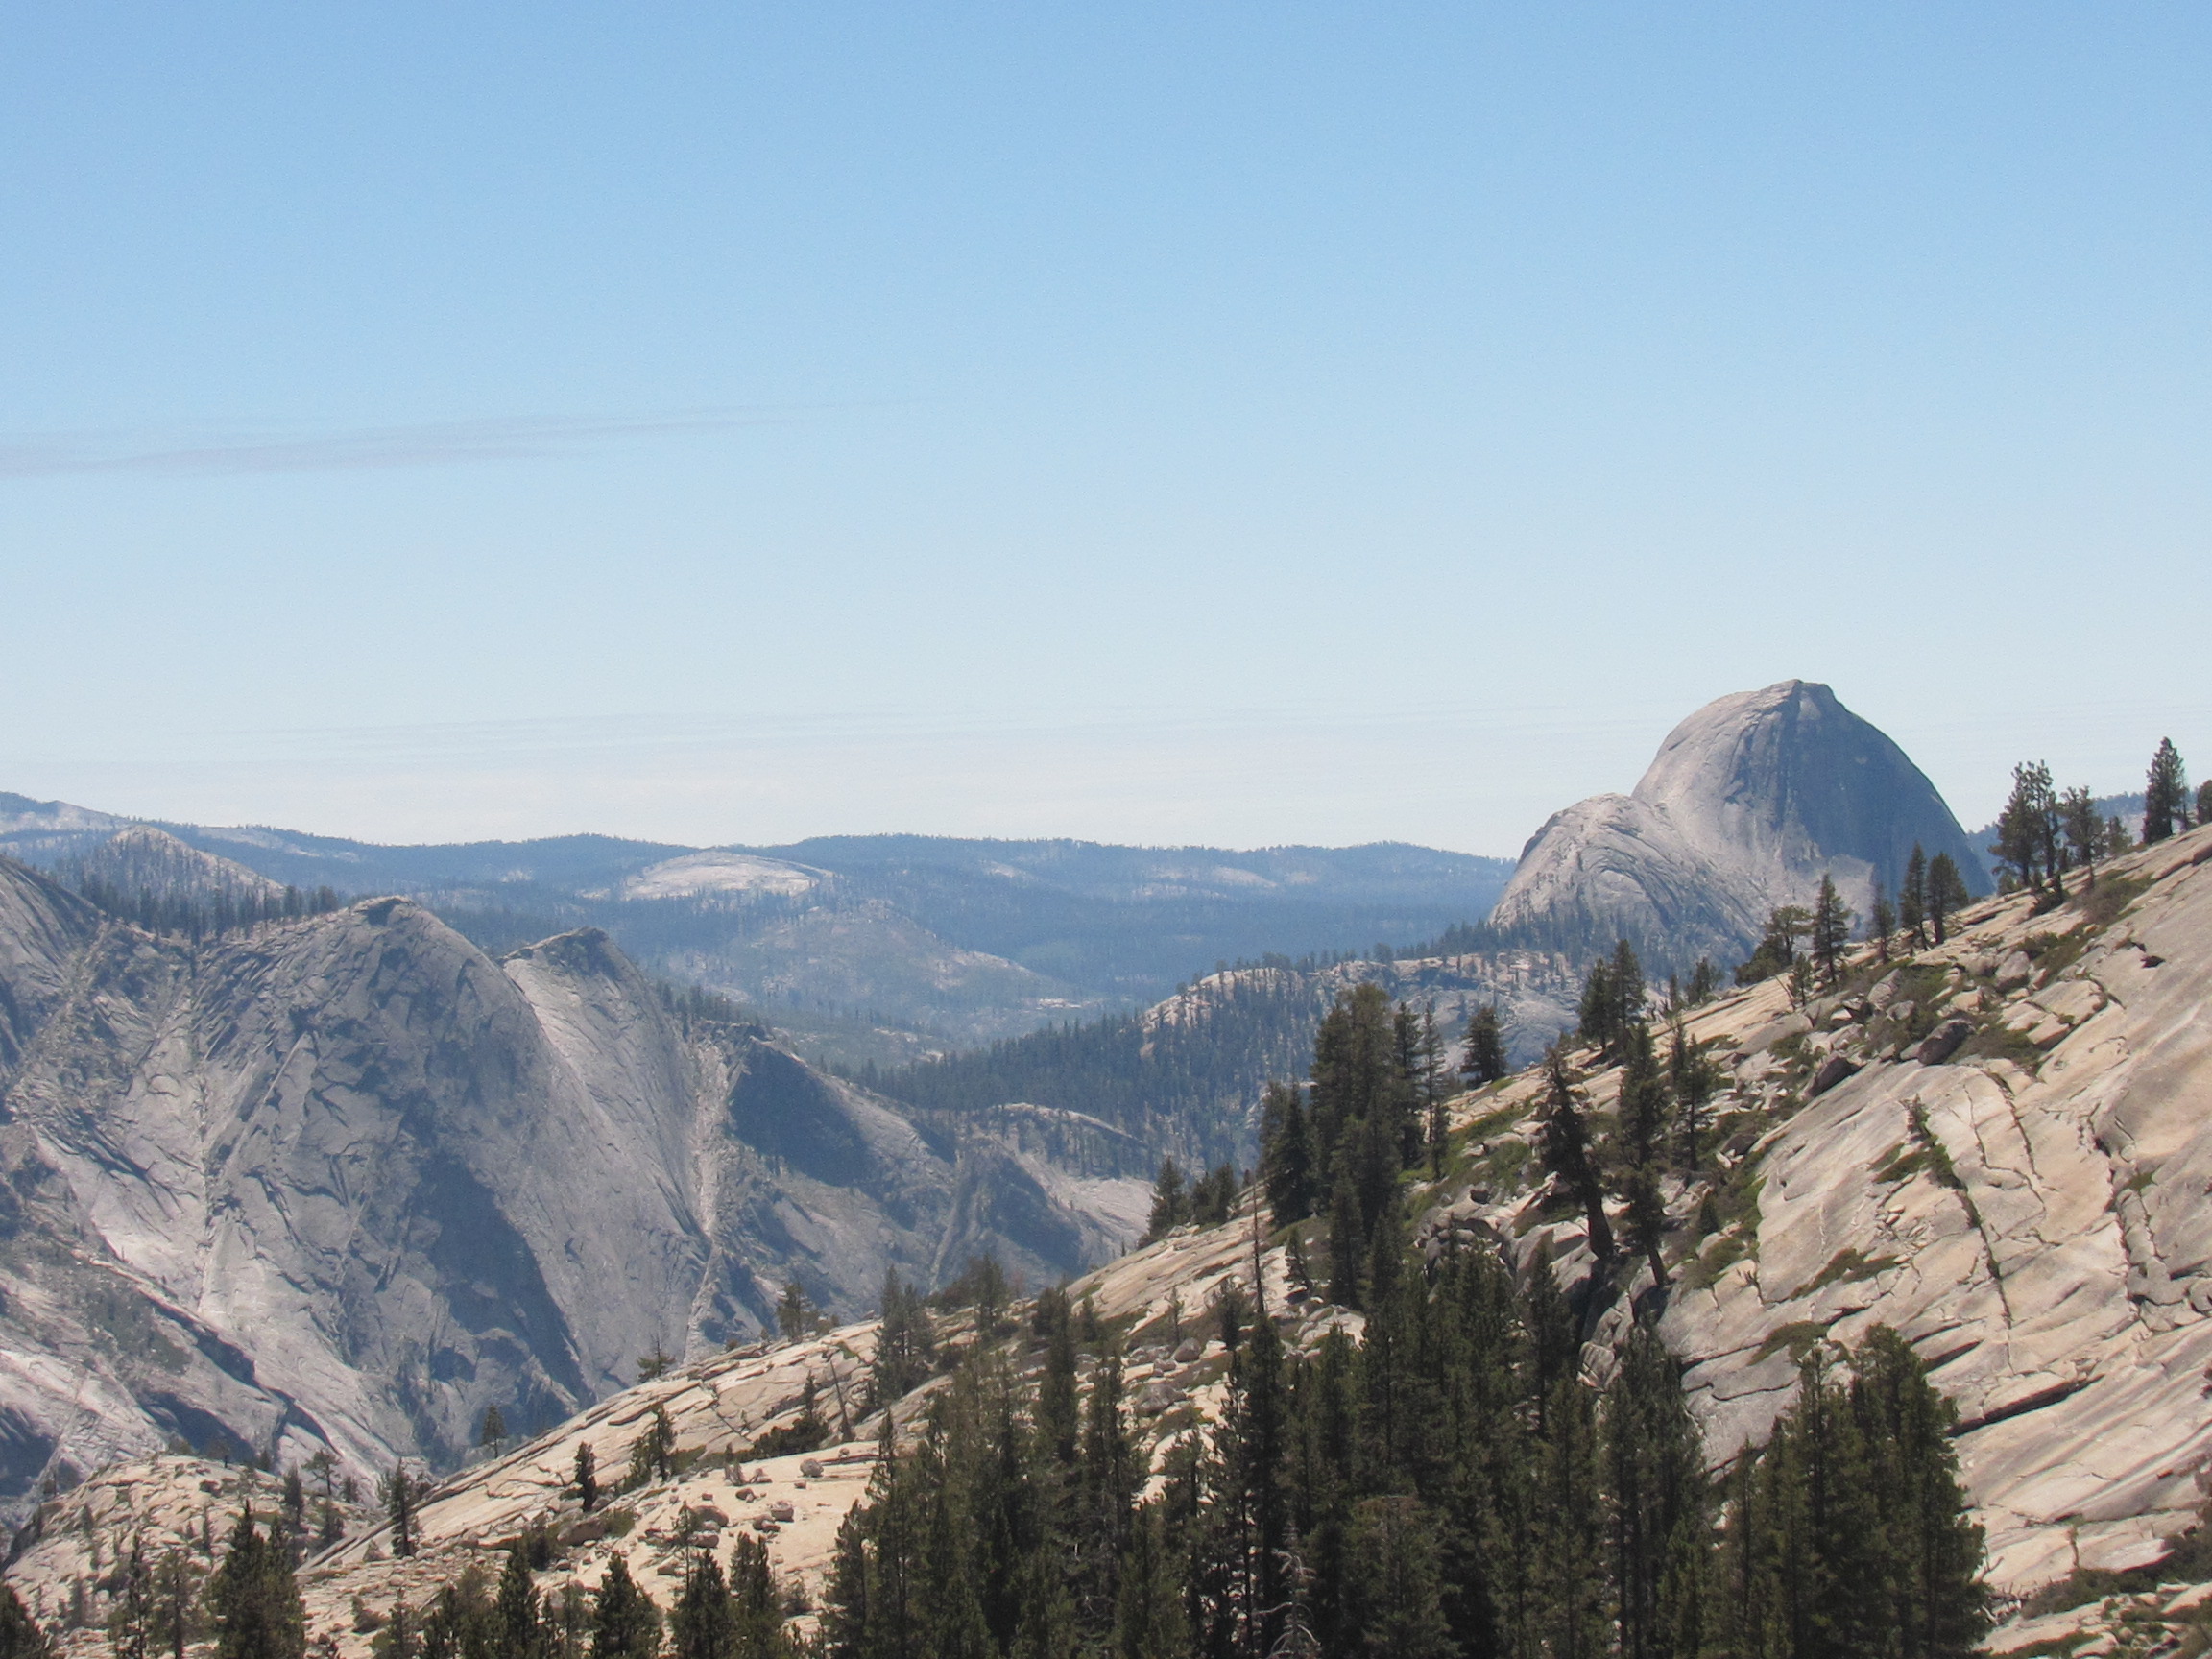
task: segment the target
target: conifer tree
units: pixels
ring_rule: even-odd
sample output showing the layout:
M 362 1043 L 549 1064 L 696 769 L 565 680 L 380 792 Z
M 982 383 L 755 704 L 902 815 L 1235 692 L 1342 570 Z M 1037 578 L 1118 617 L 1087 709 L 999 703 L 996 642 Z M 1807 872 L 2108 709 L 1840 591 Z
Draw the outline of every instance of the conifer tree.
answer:
M 1147 1228 L 1142 1241 L 1148 1243 L 1161 1238 L 1190 1218 L 1190 1205 L 1182 1173 L 1172 1157 L 1163 1158 L 1156 1179 Z
M 1831 876 L 1824 871 L 1812 915 L 1809 930 L 1812 955 L 1825 984 L 1834 985 L 1839 977 L 1849 937 L 1852 913 L 1845 904 Z
M 508 1431 L 503 1413 L 495 1403 L 486 1407 L 479 1436 L 479 1445 L 488 1448 L 496 1448 L 506 1440 Z
M 684 1586 L 667 1619 L 668 1659 L 737 1659 L 740 1647 L 734 1602 L 713 1551 L 694 1549 L 686 1561 Z
M 494 1659 L 536 1659 L 541 1646 L 539 1600 L 523 1544 L 516 1541 L 507 1551 L 494 1607 Z
M 592 1600 L 591 1659 L 656 1659 L 661 1644 L 661 1619 L 657 1607 L 631 1576 L 623 1551 L 615 1551 Z
M 1680 1138 L 1680 1164 L 1684 1173 L 1695 1174 L 1700 1166 L 1704 1108 L 1719 1081 L 1714 1065 L 1701 1046 L 1691 1040 L 1684 1021 L 1678 1012 L 1670 1020 L 1669 1085 L 1673 1096 Z
M 1878 878 L 1872 883 L 1872 913 L 1869 923 L 1869 933 L 1875 945 L 1878 960 L 1886 964 L 1891 959 L 1892 940 L 1898 926 L 1897 910 Z
M 0 1659 L 52 1659 L 54 1646 L 51 1639 L 33 1618 L 12 1585 L 0 1584 Z
M 1262 1177 L 1271 1214 L 1278 1227 L 1292 1224 L 1310 1215 L 1313 1202 L 1313 1158 L 1304 1107 L 1297 1087 L 1270 1081 L 1262 1097 Z
M 1927 878 L 1927 907 L 1936 946 L 1946 944 L 1949 919 L 1971 896 L 1955 861 L 1948 853 L 1939 853 L 1930 861 Z
M 222 1563 L 208 1583 L 207 1599 L 215 1626 L 217 1659 L 301 1659 L 307 1649 L 304 1615 L 288 1552 L 257 1531 L 250 1506 L 242 1510 Z
M 153 1572 L 145 1556 L 142 1536 L 133 1535 L 128 1551 L 120 1561 L 110 1586 L 111 1606 L 106 1627 L 116 1659 L 146 1659 L 156 1650 L 156 1601 Z
M 1667 1219 L 1660 1185 L 1664 1172 L 1667 1093 L 1648 1026 L 1639 1020 L 1626 1026 L 1621 1039 L 1623 1059 L 1617 1124 L 1616 1162 L 1626 1211 L 1627 1243 L 1645 1257 L 1655 1284 L 1663 1287 L 1669 1283 L 1662 1254 Z
M 1460 1072 L 1470 1088 L 1479 1088 L 1503 1079 L 1508 1072 L 1500 1011 L 1496 1001 L 1479 1006 L 1469 1020 Z
M 1650 1327 L 1638 1323 L 1621 1348 L 1619 1372 L 1605 1392 L 1601 1415 L 1606 1491 L 1622 1659 L 1698 1659 L 1704 1646 L 1705 1562 L 1711 1520 L 1700 1441 L 1682 1396 L 1678 1368 Z
M 878 1341 L 872 1363 L 868 1393 L 870 1409 L 879 1409 L 901 1399 L 928 1377 L 934 1365 L 935 1338 L 929 1312 L 918 1289 L 906 1286 L 894 1269 L 887 1270 L 882 1294 Z
M 584 1513 L 589 1514 L 595 1508 L 599 1495 L 595 1455 L 589 1442 L 579 1441 L 575 1450 L 571 1488 L 578 1499 Z
M 402 1462 L 395 1467 L 379 1483 L 378 1496 L 384 1506 L 392 1537 L 392 1553 L 398 1558 L 412 1557 L 416 1549 L 416 1513 L 421 1494 L 420 1485 Z
M 1366 1499 L 1356 1509 L 1348 1542 L 1347 1621 L 1361 1651 L 1390 1659 L 1444 1659 L 1454 1650 L 1441 1604 L 1443 1584 L 1434 1520 L 1416 1497 L 1397 1495 Z
M 1615 1245 L 1604 1205 L 1603 1190 L 1593 1157 L 1583 1103 L 1569 1071 L 1564 1046 L 1555 1043 L 1546 1057 L 1548 1093 L 1540 1114 L 1539 1145 L 1545 1167 L 1583 1205 L 1590 1248 L 1601 1265 L 1610 1260 Z
M 2143 842 L 2147 845 L 2159 842 L 2189 827 L 2189 797 L 2182 758 L 2170 738 L 2162 738 L 2149 770 L 2146 782 Z
M 1901 927 L 1909 935 L 1912 949 L 1925 950 L 1930 943 L 1927 931 L 1928 861 L 1922 847 L 1916 841 L 1907 865 L 1899 894 L 1899 920 Z
M 2060 817 L 2070 863 L 2084 871 L 2084 891 L 2094 890 L 2095 867 L 2104 843 L 2104 825 L 2088 787 L 2078 785 L 2067 789 L 2059 801 Z
M 804 1287 L 794 1277 L 785 1286 L 778 1302 L 777 1316 L 780 1333 L 787 1340 L 797 1341 L 810 1334 L 813 1328 L 814 1315 Z

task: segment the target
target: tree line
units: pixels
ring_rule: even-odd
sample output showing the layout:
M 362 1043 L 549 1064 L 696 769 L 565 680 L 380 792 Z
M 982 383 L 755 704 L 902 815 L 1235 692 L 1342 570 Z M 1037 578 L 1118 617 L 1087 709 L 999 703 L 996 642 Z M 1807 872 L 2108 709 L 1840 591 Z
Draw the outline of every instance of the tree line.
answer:
M 1390 1659 L 1809 1659 L 1966 1655 L 1987 1625 L 1980 1547 L 1948 1439 L 1953 1414 L 1903 1340 L 1880 1330 L 1841 1360 L 1808 1355 L 1793 1406 L 1723 1482 L 1711 1479 L 1675 1364 L 1648 1326 L 1632 1326 L 1599 1387 L 1584 1373 L 1581 1314 L 1542 1253 L 1519 1275 L 1494 1248 L 1454 1248 L 1430 1262 L 1401 1242 L 1370 1297 L 1362 1338 L 1337 1325 L 1307 1353 L 1288 1348 L 1278 1316 L 1232 1281 L 1205 1314 L 1222 1395 L 1212 1421 L 1171 1434 L 1156 1473 L 1131 1429 L 1123 1333 L 1046 1302 L 1013 1343 L 978 1344 L 933 1402 L 915 1446 L 879 1462 L 866 1499 L 843 1523 L 826 1590 L 820 1636 L 825 1659 L 1262 1659 L 1389 1654 Z

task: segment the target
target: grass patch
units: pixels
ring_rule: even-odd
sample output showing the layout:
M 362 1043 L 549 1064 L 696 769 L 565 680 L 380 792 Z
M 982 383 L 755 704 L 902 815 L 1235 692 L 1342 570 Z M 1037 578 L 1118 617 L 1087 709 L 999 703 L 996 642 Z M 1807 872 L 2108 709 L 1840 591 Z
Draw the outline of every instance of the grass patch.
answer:
M 2095 888 L 2077 901 L 2081 914 L 2087 919 L 2092 928 L 2103 930 L 2118 919 L 2152 884 L 2150 878 L 2139 876 L 2100 878 Z
M 1826 1337 L 1828 1325 L 1817 1321 L 1797 1321 L 1781 1326 L 1771 1333 L 1754 1356 L 1753 1364 L 1759 1363 L 1777 1353 L 1787 1350 L 1793 1361 L 1801 1361 L 1814 1346 Z
M 1924 1107 L 1916 1101 L 1911 1105 L 1909 1117 L 1913 1137 L 1926 1161 L 1919 1166 L 1928 1171 L 1939 1184 L 1958 1191 L 1964 1192 L 1964 1184 L 1957 1174 L 1948 1153 L 1929 1126 Z
M 2046 1055 L 2024 1033 L 2005 1024 L 1993 1021 L 1975 1031 L 1960 1046 L 1954 1059 L 2007 1060 L 2032 1073 L 2040 1067 Z
M 1877 1162 L 1872 1178 L 1879 1185 L 1900 1184 L 1934 1167 L 1928 1145 L 1912 1142 L 1901 1142 L 1888 1149 Z
M 1680 1282 L 1685 1287 L 1695 1289 L 1709 1288 L 1732 1265 L 1751 1254 L 1752 1237 L 1742 1231 L 1732 1231 L 1714 1238 L 1699 1254 L 1690 1260 L 1681 1269 Z
M 1847 1247 L 1836 1255 L 1815 1278 L 1800 1294 L 1815 1293 L 1834 1284 L 1870 1279 L 1900 1264 L 1899 1259 L 1887 1255 L 1867 1257 L 1855 1247 Z

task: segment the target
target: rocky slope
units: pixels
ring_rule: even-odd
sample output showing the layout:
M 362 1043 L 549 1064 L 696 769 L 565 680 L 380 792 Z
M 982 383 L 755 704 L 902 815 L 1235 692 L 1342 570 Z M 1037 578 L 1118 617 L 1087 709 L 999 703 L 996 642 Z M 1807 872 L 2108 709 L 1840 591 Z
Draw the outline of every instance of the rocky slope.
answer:
M 1647 943 L 1667 959 L 1686 963 L 1702 953 L 1725 964 L 1747 956 L 1770 906 L 1807 902 L 1828 872 L 1862 916 L 1871 913 L 1871 884 L 1878 878 L 1893 890 L 1913 844 L 1952 855 L 1975 890 L 1984 890 L 1983 864 L 1939 794 L 1894 742 L 1841 705 L 1826 685 L 1793 680 L 1715 701 L 1677 725 L 1631 793 L 1596 796 L 1554 814 L 1531 839 L 1491 919 L 1500 927 L 1540 927 L 1603 943 L 1619 933 Z
M 1992 1583 L 2016 1598 L 2084 1568 L 2123 1569 L 2157 1559 L 2204 1501 L 2212 1421 L 2204 1379 L 2212 1359 L 2212 828 L 2126 856 L 2056 906 L 2021 894 L 1973 905 L 1945 945 L 1887 962 L 1863 949 L 1840 984 L 1799 1010 L 1769 981 L 1694 1011 L 1686 1029 L 1723 1070 L 1696 1171 L 1671 1180 L 1664 1296 L 1640 1263 L 1587 1301 L 1585 1369 L 1599 1379 L 1633 1308 L 1658 1314 L 1716 1465 L 1765 1434 L 1791 1396 L 1798 1356 L 1820 1340 L 1854 1342 L 1878 1323 L 1902 1332 L 1959 1407 L 1960 1466 L 1987 1531 Z M 450 1479 L 425 1511 L 426 1552 L 406 1564 L 382 1560 L 375 1533 L 358 1534 L 310 1567 L 307 1592 L 314 1628 L 349 1655 L 367 1653 L 349 1608 L 421 1598 L 530 1526 L 550 1526 L 568 1543 L 541 1584 L 594 1583 L 618 1547 L 664 1602 L 675 1595 L 683 1510 L 705 1516 L 726 1549 L 736 1528 L 766 1521 L 778 1569 L 817 1587 L 838 1519 L 859 1494 L 879 1424 L 860 1417 L 855 1388 L 876 1336 L 866 1321 L 817 1338 L 719 1354 L 599 1404 L 552 1434 Z M 1128 1330 L 1131 1407 L 1153 1455 L 1216 1399 L 1223 1355 L 1200 1334 L 1174 1344 L 1168 1326 L 1259 1265 L 1268 1302 L 1296 1348 L 1359 1316 L 1290 1292 L 1283 1238 L 1255 1238 L 1249 1211 L 1225 1227 L 1179 1232 L 1098 1269 L 1071 1288 Z M 1593 1267 L 1574 1204 L 1561 1202 L 1531 1154 L 1542 1078 L 1527 1072 L 1453 1102 L 1453 1161 L 1443 1181 L 1414 1189 L 1421 1241 L 1501 1249 L 1524 1266 L 1545 1248 L 1572 1283 Z M 2150 1651 L 2212 1601 L 2212 1591 L 2177 1584 L 2006 1625 L 1991 1642 L 1999 1651 Z M 586 1526 L 566 1484 L 577 1440 L 619 1469 L 658 1402 L 669 1412 L 689 1468 L 618 1501 L 625 1537 Z M 51 1507 L 11 1576 L 53 1603 L 90 1548 L 67 1497 Z M 728 1454 L 797 1413 L 809 1378 L 833 1429 L 829 1450 L 733 1469 Z M 1578 1085 L 1603 1129 L 1620 1079 L 1584 1051 Z M 150 1496 L 201 1478 L 181 1459 L 127 1472 Z
M 493 1403 L 521 1422 L 561 1417 L 630 1382 L 640 1354 L 700 1347 L 757 1331 L 785 1281 L 796 1278 L 819 1305 L 849 1314 L 872 1304 L 887 1268 L 931 1283 L 985 1248 L 1035 1280 L 1064 1276 L 1122 1247 L 1144 1189 L 1095 1150 L 1065 1160 L 991 1117 L 926 1123 L 799 1063 L 752 1027 L 680 1016 L 601 934 L 570 933 L 492 961 L 417 904 L 392 898 L 194 942 L 123 925 L 22 867 L 0 862 L 0 1503 L 20 1510 L 34 1485 L 169 1445 L 248 1448 L 296 1461 L 325 1445 L 364 1473 L 405 1454 L 449 1461 Z

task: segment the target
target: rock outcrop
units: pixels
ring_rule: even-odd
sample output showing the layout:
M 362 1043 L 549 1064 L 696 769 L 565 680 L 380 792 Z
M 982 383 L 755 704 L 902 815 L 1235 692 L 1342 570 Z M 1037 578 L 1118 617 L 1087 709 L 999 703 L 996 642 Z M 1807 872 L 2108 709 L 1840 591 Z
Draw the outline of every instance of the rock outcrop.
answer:
M 1769 907 L 1809 901 L 1824 873 L 1833 876 L 1850 904 L 1868 915 L 1876 879 L 1893 889 L 1913 845 L 1951 854 L 1976 891 L 1984 889 L 1982 861 L 1935 787 L 1893 741 L 1843 707 L 1826 685 L 1792 680 L 1717 700 L 1676 726 L 1631 794 L 1597 796 L 1557 812 L 1532 838 L 1490 920 L 1501 926 L 1531 927 L 1601 946 L 1619 933 L 1647 944 L 1664 958 L 1685 963 L 1703 953 L 1725 963 L 1748 954 Z
M 418 904 L 391 898 L 192 941 L 126 926 L 24 868 L 0 861 L 0 1507 L 21 1508 L 35 1485 L 168 1446 L 245 1449 L 297 1460 L 326 1445 L 362 1472 L 409 1455 L 449 1463 L 494 1403 L 521 1423 L 557 1419 L 629 1383 L 641 1355 L 699 1348 L 756 1334 L 793 1277 L 820 1307 L 850 1315 L 872 1305 L 888 1269 L 926 1282 L 986 1248 L 1035 1281 L 1064 1277 L 1124 1247 L 1139 1183 L 1000 1143 L 989 1122 L 923 1125 L 854 1087 L 813 1071 L 751 1027 L 682 1014 L 598 932 L 563 935 L 493 961 Z

